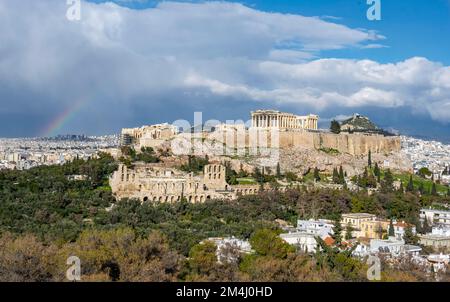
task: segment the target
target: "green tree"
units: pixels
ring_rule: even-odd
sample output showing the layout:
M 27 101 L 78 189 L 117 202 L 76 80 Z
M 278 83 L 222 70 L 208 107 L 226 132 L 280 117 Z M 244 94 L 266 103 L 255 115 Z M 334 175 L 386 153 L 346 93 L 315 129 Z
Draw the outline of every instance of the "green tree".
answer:
M 343 229 L 341 223 L 341 215 L 336 215 L 335 220 L 334 218 L 333 225 L 334 225 L 332 229 L 333 230 L 333 234 L 330 236 L 332 237 L 334 241 L 336 246 L 339 247 L 342 245 L 342 231 Z
M 426 167 L 421 167 L 423 168 L 419 169 L 418 174 L 420 176 L 423 178 L 424 178 L 428 177 L 432 175 L 432 172 Z
M 318 168 L 316 167 L 315 167 L 313 175 L 314 175 L 315 182 L 316 181 L 320 181 L 321 179 Z
M 432 227 L 429 225 L 428 220 L 426 217 L 422 223 L 422 233 L 424 234 L 428 233 L 432 231 Z
M 265 256 L 270 256 L 278 258 L 286 258 L 289 252 L 293 252 L 293 248 L 279 237 L 276 231 L 268 229 L 260 229 L 253 233 L 249 240 L 252 247 L 258 255 Z
M 425 188 L 423 182 L 421 182 L 420 181 L 418 190 L 421 195 L 425 195 L 426 193 Z
M 276 168 L 276 176 L 279 180 L 281 177 L 281 169 L 280 164 L 278 161 Z
M 339 174 L 336 167 L 335 169 L 334 167 L 332 177 L 333 183 L 337 184 L 340 183 Z
M 189 266 L 195 274 L 207 274 L 215 267 L 217 262 L 217 258 L 216 253 L 217 247 L 214 242 L 210 241 L 206 241 L 204 242 L 193 246 L 189 253 Z
M 384 178 L 381 184 L 381 191 L 385 193 L 387 192 L 391 192 L 394 190 L 393 186 L 394 178 L 389 168 L 385 173 Z
M 431 194 L 432 196 L 436 196 L 438 195 L 437 190 L 436 183 L 433 182 L 431 190 Z
M 345 230 L 345 240 L 349 240 L 353 238 L 352 231 L 353 233 L 354 229 L 350 223 L 348 223 Z
M 406 190 L 408 192 L 414 192 L 414 187 L 412 175 L 411 174 L 409 180 Z
M 389 230 L 388 229 L 388 234 L 390 237 L 395 236 L 395 231 L 393 223 L 393 221 L 394 220 L 390 219 Z
M 316 237 L 316 239 L 318 246 L 316 253 L 317 264 L 319 268 L 323 269 L 324 267 L 329 269 L 334 272 L 338 273 L 346 281 L 351 281 L 364 280 L 364 267 L 362 262 L 352 256 L 353 251 L 356 249 L 357 245 L 355 245 L 351 248 L 342 250 L 341 248 L 328 246 L 321 237 Z
M 291 172 L 286 172 L 285 175 L 286 180 L 291 181 L 289 182 L 297 181 L 298 179 L 297 175 L 295 173 Z
M 407 226 L 405 229 L 404 235 L 403 236 L 403 240 L 405 241 L 405 245 L 406 244 L 416 245 L 417 244 L 419 239 L 418 236 L 413 233 L 413 231 L 412 226 Z
M 335 120 L 332 120 L 330 126 L 330 131 L 335 134 L 339 134 L 341 131 L 341 127 L 339 122 Z
M 372 165 L 372 161 L 371 150 L 369 150 L 368 155 L 368 167 L 370 167 L 371 169 Z
M 374 168 L 374 174 L 377 178 L 380 177 L 381 174 L 380 169 L 377 162 L 376 161 Z
M 344 184 L 346 183 L 345 180 L 345 176 L 343 171 L 342 164 L 339 169 L 339 182 L 340 184 Z

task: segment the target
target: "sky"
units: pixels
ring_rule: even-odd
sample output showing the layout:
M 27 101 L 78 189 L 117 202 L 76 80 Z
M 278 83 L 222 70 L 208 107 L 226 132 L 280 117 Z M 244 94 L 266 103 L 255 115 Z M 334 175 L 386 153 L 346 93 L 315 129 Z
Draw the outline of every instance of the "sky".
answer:
M 187 1 L 122 0 L 112 1 L 81 1 L 81 20 L 69 21 L 66 15 L 69 6 L 65 0 L 0 0 L 0 137 L 47 136 L 68 133 L 94 135 L 117 133 L 122 128 L 193 118 L 195 110 L 203 112 L 203 119 L 231 120 L 248 120 L 252 109 L 275 109 L 301 114 L 316 113 L 321 116 L 319 126 L 327 128 L 332 118 L 343 118 L 354 113 L 364 114 L 384 128 L 415 136 L 450 141 L 450 0 L 381 0 L 381 21 L 369 21 L 366 14 L 369 7 L 365 0 Z

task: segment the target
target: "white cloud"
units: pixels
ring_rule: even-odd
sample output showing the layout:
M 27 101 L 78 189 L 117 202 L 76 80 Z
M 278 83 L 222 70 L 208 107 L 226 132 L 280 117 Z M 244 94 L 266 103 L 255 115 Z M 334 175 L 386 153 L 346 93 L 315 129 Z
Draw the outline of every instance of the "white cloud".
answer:
M 274 104 L 307 105 L 320 110 L 337 106 L 353 108 L 368 106 L 387 107 L 408 106 L 425 110 L 436 120 L 448 122 L 450 114 L 450 68 L 423 58 L 412 58 L 398 63 L 384 64 L 368 60 L 318 59 L 322 50 L 354 47 L 359 49 L 381 47 L 377 42 L 385 37 L 373 31 L 354 29 L 317 18 L 288 14 L 262 12 L 239 4 L 223 2 L 189 3 L 162 2 L 152 9 L 134 10 L 111 4 L 82 3 L 82 21 L 70 23 L 65 17 L 66 1 L 46 1 L 20 0 L 0 3 L 0 83 L 18 91 L 29 91 L 30 107 L 37 93 L 42 101 L 31 110 L 43 110 L 60 102 L 69 102 L 85 94 L 103 106 L 94 107 L 101 112 L 122 104 L 135 102 L 136 98 L 145 99 L 147 105 L 162 95 L 170 95 L 181 102 L 186 94 L 195 95 L 201 91 L 208 91 L 213 102 L 215 96 L 239 100 L 245 99 L 265 103 L 264 108 Z M 0 104 L 4 107 L 22 106 L 6 101 L 0 85 Z M 94 110 L 89 114 L 100 114 Z

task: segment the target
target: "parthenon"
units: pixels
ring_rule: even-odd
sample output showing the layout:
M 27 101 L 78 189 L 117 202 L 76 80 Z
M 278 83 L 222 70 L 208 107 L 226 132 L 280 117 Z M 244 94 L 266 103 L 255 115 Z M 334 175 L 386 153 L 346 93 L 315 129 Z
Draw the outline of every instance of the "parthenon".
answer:
M 319 116 L 311 114 L 306 116 L 300 116 L 290 113 L 286 113 L 274 110 L 259 110 L 251 112 L 252 118 L 252 127 L 265 128 L 293 129 L 318 130 L 318 122 Z

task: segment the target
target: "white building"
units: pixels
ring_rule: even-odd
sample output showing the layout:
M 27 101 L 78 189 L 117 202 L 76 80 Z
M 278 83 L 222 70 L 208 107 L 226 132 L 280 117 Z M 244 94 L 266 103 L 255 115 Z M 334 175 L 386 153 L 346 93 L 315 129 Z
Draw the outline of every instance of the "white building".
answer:
M 437 224 L 446 225 L 450 226 L 450 211 L 438 210 L 433 209 L 429 208 L 431 209 L 421 209 L 420 214 L 420 218 L 422 221 L 427 218 L 428 223 L 432 224 L 433 225 Z
M 328 238 L 331 239 L 330 235 L 333 234 L 333 225 L 327 220 L 297 220 L 297 231 L 289 233 L 281 234 L 280 237 L 286 242 L 291 245 L 295 245 L 302 251 L 306 253 L 311 252 L 315 252 L 317 247 L 316 237 L 319 237 L 327 242 Z
M 405 232 L 408 227 L 411 227 L 411 230 L 414 235 L 416 234 L 416 228 L 414 225 L 410 224 L 407 223 L 403 221 L 399 221 L 399 222 L 394 221 L 393 223 L 394 229 L 394 237 L 398 240 L 403 240 Z
M 422 249 L 418 246 L 411 245 L 405 244 L 404 240 L 399 240 L 394 237 L 390 237 L 386 240 L 378 239 L 372 239 L 370 242 L 370 253 L 382 253 L 389 254 L 392 256 L 399 256 L 403 254 L 418 255 Z
M 431 233 L 432 235 L 436 235 L 450 237 L 450 226 L 443 225 L 439 225 L 432 228 L 432 232 Z
M 215 243 L 217 247 L 216 253 L 217 257 L 217 261 L 220 263 L 227 262 L 234 262 L 238 260 L 237 258 L 238 254 L 249 254 L 253 252 L 251 245 L 248 240 L 243 240 L 233 237 L 225 237 L 227 238 L 219 237 L 212 237 L 205 240 L 207 241 L 211 241 Z
M 314 234 L 317 236 L 323 237 L 327 237 L 329 234 L 333 234 L 333 228 L 334 226 L 332 222 L 328 220 L 318 219 L 320 220 L 309 219 L 311 220 L 297 220 L 297 231 L 299 232 L 303 232 L 307 233 Z
M 290 233 L 280 234 L 280 238 L 287 242 L 288 244 L 297 246 L 300 250 L 306 253 L 313 252 L 315 252 L 317 246 L 316 235 L 312 233 L 300 232 L 293 232 L 295 233 Z

